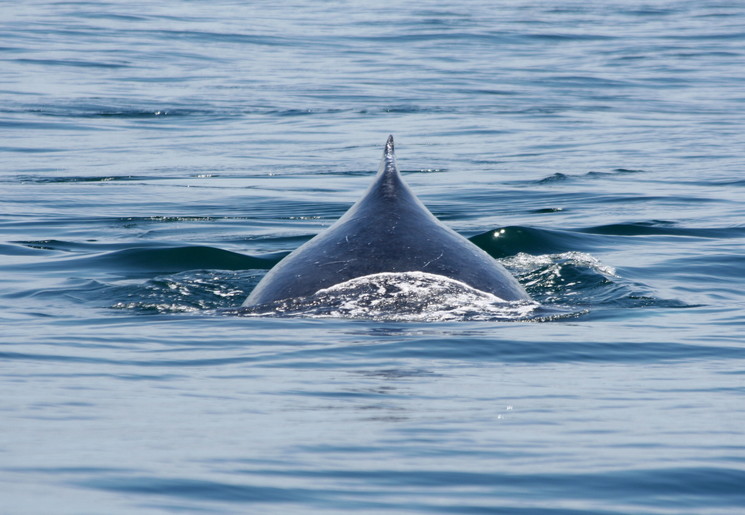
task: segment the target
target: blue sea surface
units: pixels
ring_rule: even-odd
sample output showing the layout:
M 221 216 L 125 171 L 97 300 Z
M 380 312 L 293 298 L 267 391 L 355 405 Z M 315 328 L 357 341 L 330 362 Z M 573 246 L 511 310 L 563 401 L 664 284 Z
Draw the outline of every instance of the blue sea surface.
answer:
M 444 2 L 253 2 L 166 0 L 159 2 L 33 0 L 0 5 L 0 512 L 11 514 L 321 513 L 724 514 L 745 512 L 745 3 L 729 0 Z M 477 312 L 442 313 L 404 319 L 345 313 L 301 313 L 294 316 L 238 316 L 237 309 L 269 268 L 342 215 L 372 181 L 388 133 L 394 135 L 404 180 L 437 217 L 507 266 L 544 310 L 540 317 L 499 317 Z

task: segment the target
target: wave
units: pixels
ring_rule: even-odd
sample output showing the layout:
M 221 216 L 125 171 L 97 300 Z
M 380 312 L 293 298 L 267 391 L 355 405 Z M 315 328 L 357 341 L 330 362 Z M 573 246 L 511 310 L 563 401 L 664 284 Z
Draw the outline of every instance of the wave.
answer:
M 636 169 L 617 168 L 609 172 L 602 172 L 592 171 L 581 174 L 566 174 L 561 172 L 557 172 L 536 181 L 537 184 L 549 184 L 559 182 L 564 182 L 584 178 L 599 178 L 614 177 L 620 175 L 639 174 L 646 173 L 646 170 Z
M 727 513 L 741 506 L 745 498 L 741 487 L 745 474 L 736 467 L 708 467 L 704 466 L 632 468 L 609 469 L 586 472 L 491 470 L 487 469 L 475 471 L 443 467 L 433 470 L 411 467 L 382 466 L 373 468 L 335 467 L 270 467 L 263 463 L 235 459 L 222 462 L 229 472 L 230 481 L 211 480 L 187 476 L 153 476 L 142 471 L 42 468 L 41 473 L 71 475 L 71 482 L 79 487 L 111 492 L 125 496 L 138 495 L 166 499 L 173 503 L 189 500 L 219 501 L 254 507 L 258 504 L 272 509 L 266 511 L 292 513 L 294 505 L 311 512 L 341 509 L 346 513 L 372 507 L 378 512 L 478 513 L 586 514 L 653 513 L 660 507 L 690 513 L 690 509 Z M 268 476 L 297 486 L 291 488 L 267 483 Z M 328 452 L 350 451 L 330 445 L 317 450 Z M 546 508 L 547 498 L 539 494 L 546 491 L 550 492 L 550 501 L 558 506 Z M 442 498 L 432 498 L 432 489 L 442 493 Z M 340 499 L 340 484 L 344 485 L 344 496 Z M 495 506 L 494 495 L 501 499 Z
M 133 311 L 144 314 L 166 314 L 187 313 L 198 314 L 231 307 L 243 302 L 260 278 L 258 273 L 250 271 L 191 271 L 157 277 L 143 281 L 125 281 L 108 285 L 100 293 L 98 303 L 120 310 Z M 116 299 L 115 304 L 111 304 L 112 299 Z
M 106 62 L 77 59 L 39 59 L 22 58 L 11 60 L 11 62 L 22 64 L 38 65 L 46 67 L 53 66 L 77 67 L 90 68 L 106 68 L 110 69 L 129 68 L 130 64 L 124 63 Z
M 657 297 L 653 291 L 645 285 L 629 281 L 619 276 L 614 268 L 604 264 L 590 254 L 575 251 L 535 256 L 523 253 L 501 261 L 505 266 L 516 275 L 531 296 L 540 303 L 575 310 L 585 308 L 587 313 L 605 308 L 635 308 L 646 307 L 685 308 L 694 306 L 675 299 L 665 299 Z
M 144 176 L 126 175 L 117 176 L 113 175 L 107 176 L 45 176 L 26 175 L 17 177 L 18 181 L 25 183 L 36 183 L 40 184 L 57 183 L 95 182 L 130 181 L 151 181 L 158 178 Z
M 745 227 L 703 228 L 676 227 L 673 222 L 657 220 L 652 221 L 615 224 L 609 224 L 578 229 L 578 232 L 594 234 L 629 236 L 659 235 L 686 236 L 704 238 L 737 238 L 745 236 Z
M 501 258 L 513 256 L 519 253 L 540 254 L 547 254 L 591 247 L 594 240 L 593 236 L 552 229 L 540 229 L 522 226 L 509 226 L 489 231 L 472 237 L 469 240 L 495 258 Z
M 219 270 L 269 269 L 280 260 L 281 256 L 263 257 L 255 257 L 206 246 L 186 246 L 169 248 L 132 248 L 90 258 L 86 258 L 100 267 L 123 269 L 134 269 L 152 272 L 168 271 L 173 272 L 202 269 Z
M 525 226 L 508 226 L 491 230 L 471 237 L 469 240 L 497 259 L 514 256 L 521 253 L 526 253 L 534 255 L 550 254 L 573 251 L 590 251 L 596 248 L 614 245 L 606 236 L 679 236 L 701 238 L 740 238 L 745 236 L 745 227 L 714 227 L 710 228 L 694 227 L 677 227 L 674 222 L 662 220 L 652 220 L 633 222 L 609 224 L 585 227 L 568 230 L 536 228 Z
M 11 267 L 19 270 L 32 268 L 42 270 L 97 270 L 109 273 L 132 271 L 147 273 L 160 273 L 165 272 L 174 273 L 198 270 L 268 270 L 280 261 L 287 253 L 281 252 L 259 256 L 253 256 L 207 246 L 177 246 L 175 247 L 135 247 L 84 257 L 67 257 L 60 259 L 13 265 Z M 85 247 L 89 249 L 96 246 L 48 240 L 34 242 L 24 242 L 25 247 L 47 251 L 68 251 Z

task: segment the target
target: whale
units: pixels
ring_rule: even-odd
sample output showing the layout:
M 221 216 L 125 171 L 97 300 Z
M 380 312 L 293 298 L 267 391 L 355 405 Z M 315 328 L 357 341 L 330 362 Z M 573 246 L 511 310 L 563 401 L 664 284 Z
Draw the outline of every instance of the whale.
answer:
M 243 307 L 254 307 L 287 300 L 311 296 L 320 291 L 347 281 L 377 274 L 420 272 L 461 282 L 479 291 L 490 293 L 504 301 L 531 301 L 529 295 L 516 279 L 496 260 L 470 241 L 439 221 L 415 195 L 404 182 L 397 168 L 393 136 L 388 136 L 377 175 L 368 189 L 336 222 L 286 256 L 262 278 L 243 303 Z

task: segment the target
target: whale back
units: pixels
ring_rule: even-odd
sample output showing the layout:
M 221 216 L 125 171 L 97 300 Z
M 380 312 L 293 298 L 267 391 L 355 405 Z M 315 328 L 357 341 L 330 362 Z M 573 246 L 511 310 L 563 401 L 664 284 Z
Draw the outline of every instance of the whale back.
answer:
M 491 293 L 504 300 L 529 300 L 527 293 L 509 272 L 484 251 L 440 222 L 419 200 L 402 180 L 396 164 L 392 135 L 387 141 L 377 176 L 365 194 L 333 225 L 298 248 L 269 271 L 245 301 L 244 306 L 253 306 L 286 299 L 309 296 L 320 290 L 358 277 L 387 272 L 410 272 L 419 271 L 448 277 L 463 282 L 474 288 Z

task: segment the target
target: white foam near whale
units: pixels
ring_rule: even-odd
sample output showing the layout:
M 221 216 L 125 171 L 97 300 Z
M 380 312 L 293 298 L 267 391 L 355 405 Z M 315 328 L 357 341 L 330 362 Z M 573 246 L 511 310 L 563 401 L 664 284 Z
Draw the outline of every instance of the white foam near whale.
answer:
M 505 301 L 489 293 L 477 290 L 461 282 L 443 276 L 421 272 L 396 272 L 374 274 L 352 279 L 321 290 L 308 297 L 290 299 L 240 311 L 240 315 L 272 315 L 317 318 L 351 318 L 396 321 L 460 321 L 465 320 L 504 321 L 531 320 L 542 314 L 537 311 L 540 305 L 531 301 Z

